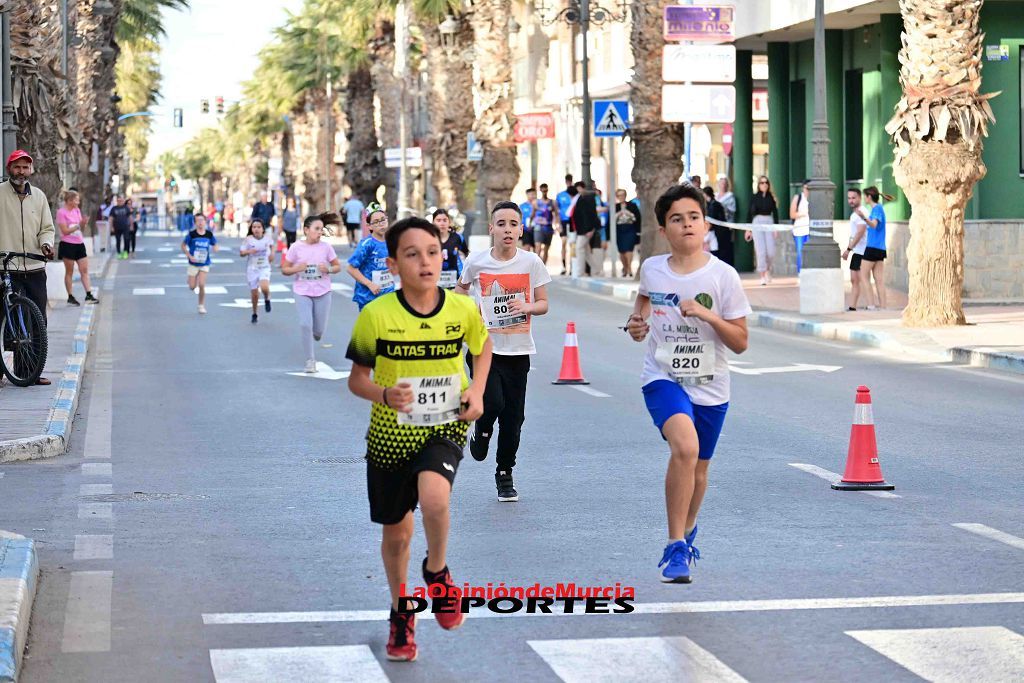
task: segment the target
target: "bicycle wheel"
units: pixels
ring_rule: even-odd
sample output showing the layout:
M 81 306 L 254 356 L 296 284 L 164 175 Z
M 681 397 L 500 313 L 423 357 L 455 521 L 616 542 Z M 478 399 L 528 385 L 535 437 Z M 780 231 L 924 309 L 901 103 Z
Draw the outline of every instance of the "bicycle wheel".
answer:
M 10 300 L 10 305 L 0 323 L 0 363 L 3 371 L 14 385 L 24 387 L 35 384 L 44 369 L 48 347 L 46 327 L 42 314 L 34 302 L 22 295 L 13 295 Z

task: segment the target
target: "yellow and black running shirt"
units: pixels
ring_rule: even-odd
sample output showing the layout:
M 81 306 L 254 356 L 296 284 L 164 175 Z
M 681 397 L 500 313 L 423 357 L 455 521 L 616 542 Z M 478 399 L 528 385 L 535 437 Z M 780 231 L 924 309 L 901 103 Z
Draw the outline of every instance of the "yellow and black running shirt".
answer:
M 474 356 L 481 352 L 488 334 L 473 298 L 450 293 L 439 288 L 439 302 L 434 311 L 425 315 L 415 311 L 407 304 L 401 289 L 384 295 L 366 305 L 356 320 L 346 357 L 356 364 L 373 369 L 374 384 L 388 388 L 403 380 L 413 380 L 415 408 L 419 414 L 416 423 L 399 423 L 411 419 L 403 414 L 401 422 L 395 410 L 377 402 L 373 402 L 367 440 L 367 460 L 382 469 L 395 470 L 407 463 L 430 437 L 441 436 L 463 447 L 468 426 L 466 422 L 451 419 L 453 394 L 460 395 L 469 385 L 462 354 L 463 342 Z M 423 414 L 432 404 L 443 400 L 448 406 L 433 407 L 444 413 Z

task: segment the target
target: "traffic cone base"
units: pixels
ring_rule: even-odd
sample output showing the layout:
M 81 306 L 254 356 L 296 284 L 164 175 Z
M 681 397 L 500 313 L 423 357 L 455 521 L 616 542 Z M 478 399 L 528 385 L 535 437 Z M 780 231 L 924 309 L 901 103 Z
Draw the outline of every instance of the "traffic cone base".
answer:
M 583 378 L 581 369 L 577 337 L 574 322 L 568 322 L 566 331 L 562 362 L 558 378 L 551 384 L 560 385 L 564 384 L 583 385 L 590 384 Z
M 876 483 L 860 483 L 839 481 L 831 484 L 831 488 L 835 490 L 860 491 L 890 491 L 895 489 L 895 485 L 884 482 Z
M 577 385 L 590 385 L 589 381 L 582 379 L 559 379 L 551 382 L 553 383 L 551 384 L 558 385 L 572 384 Z
M 866 386 L 860 386 L 857 390 L 854 420 L 852 425 L 845 473 L 840 481 L 831 484 L 831 488 L 835 490 L 865 491 L 878 490 L 893 490 L 895 486 L 884 481 L 879 461 L 874 426 L 870 391 Z

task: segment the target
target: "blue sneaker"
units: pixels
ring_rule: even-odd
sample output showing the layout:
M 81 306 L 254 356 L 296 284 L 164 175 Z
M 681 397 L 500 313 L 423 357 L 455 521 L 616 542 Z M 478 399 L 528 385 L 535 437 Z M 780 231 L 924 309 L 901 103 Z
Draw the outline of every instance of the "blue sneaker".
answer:
M 658 565 L 660 572 L 661 581 L 665 583 L 691 583 L 689 564 L 691 560 L 690 548 L 685 541 L 677 541 L 666 546 L 663 556 Z
M 685 536 L 685 543 L 689 546 L 690 554 L 690 564 L 695 564 L 696 560 L 700 559 L 700 554 L 698 549 L 693 544 L 698 532 L 698 527 L 695 523 L 694 530 Z

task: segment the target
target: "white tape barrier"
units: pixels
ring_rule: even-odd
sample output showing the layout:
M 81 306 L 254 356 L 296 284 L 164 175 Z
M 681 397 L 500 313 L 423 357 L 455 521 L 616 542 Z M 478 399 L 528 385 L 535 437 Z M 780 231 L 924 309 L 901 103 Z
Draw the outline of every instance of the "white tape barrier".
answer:
M 707 222 L 717 226 L 730 228 L 735 230 L 767 232 L 788 232 L 792 230 L 794 226 L 792 224 L 736 223 L 721 221 L 706 217 Z

